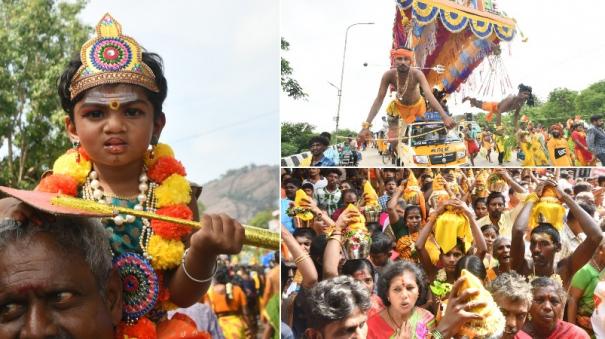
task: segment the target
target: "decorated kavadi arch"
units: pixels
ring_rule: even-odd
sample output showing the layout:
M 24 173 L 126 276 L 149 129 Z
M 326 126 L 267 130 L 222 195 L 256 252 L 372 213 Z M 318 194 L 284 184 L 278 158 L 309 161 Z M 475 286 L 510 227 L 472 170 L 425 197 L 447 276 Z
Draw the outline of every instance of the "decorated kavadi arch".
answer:
M 503 41 L 507 42 L 512 40 L 517 32 L 515 20 L 503 16 L 493 9 L 492 1 L 484 0 L 455 1 L 443 0 L 397 0 L 397 9 L 393 32 L 393 48 L 406 47 L 415 50 L 415 64 L 422 69 L 431 87 L 437 87 L 451 93 L 457 89 L 468 77 L 472 72 L 487 56 L 500 54 L 499 44 Z M 434 72 L 429 69 L 441 64 L 445 68 L 443 72 Z

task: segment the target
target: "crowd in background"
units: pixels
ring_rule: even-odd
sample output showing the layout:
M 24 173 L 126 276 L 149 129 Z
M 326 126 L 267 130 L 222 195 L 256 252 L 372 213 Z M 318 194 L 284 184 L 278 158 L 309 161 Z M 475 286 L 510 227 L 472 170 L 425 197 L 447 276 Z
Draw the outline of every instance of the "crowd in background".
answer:
M 604 336 L 605 304 L 599 304 L 605 290 L 605 247 L 603 243 L 605 176 L 579 177 L 575 169 L 451 169 L 441 170 L 308 168 L 282 171 L 282 316 L 282 336 L 317 338 L 390 338 L 468 337 L 483 338 L 583 338 Z

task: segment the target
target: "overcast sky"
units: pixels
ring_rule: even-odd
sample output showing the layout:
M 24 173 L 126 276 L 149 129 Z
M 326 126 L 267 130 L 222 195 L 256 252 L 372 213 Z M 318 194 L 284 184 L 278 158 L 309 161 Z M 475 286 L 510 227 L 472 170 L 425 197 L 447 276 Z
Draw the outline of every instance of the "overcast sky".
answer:
M 228 170 L 251 164 L 276 164 L 279 157 L 279 57 L 280 49 L 278 0 L 257 0 L 249 2 L 201 1 L 140 1 L 92 0 L 80 16 L 82 21 L 94 27 L 106 11 L 110 12 L 122 25 L 123 33 L 132 37 L 148 50 L 163 56 L 168 84 L 168 97 L 164 105 L 167 122 L 160 141 L 170 144 L 174 148 L 177 158 L 186 166 L 189 179 L 201 183 L 214 179 Z
M 333 0 L 329 1 L 311 0 L 302 1 L 282 0 L 281 33 L 291 44 L 291 50 L 284 54 L 294 69 L 294 76 L 309 95 L 308 101 L 293 100 L 282 94 L 281 99 L 281 121 L 309 122 L 316 126 L 318 131 L 334 131 L 338 99 L 337 90 L 327 82 L 339 85 L 346 27 L 356 22 L 374 22 L 374 25 L 356 25 L 349 30 L 344 74 L 343 93 L 340 114 L 340 128 L 359 130 L 377 93 L 381 76 L 389 67 L 389 53 L 392 42 L 392 31 L 396 6 L 393 0 L 370 1 L 364 0 Z M 559 87 L 580 90 L 597 81 L 605 79 L 605 41 L 602 37 L 603 25 L 602 13 L 605 8 L 605 2 L 601 0 L 555 1 L 538 0 L 532 1 L 498 0 L 499 7 L 516 20 L 529 41 L 523 43 L 518 35 L 512 43 L 503 44 L 502 59 L 505 67 L 498 70 L 502 75 L 505 70 L 515 88 L 521 82 L 532 86 L 539 99 L 546 100 L 549 91 Z M 473 78 L 474 88 L 469 86 L 450 98 L 450 109 L 455 115 L 469 110 L 469 104 L 459 105 L 461 94 L 476 95 L 479 79 Z M 503 95 L 498 88 L 492 96 L 483 98 L 498 100 L 511 93 L 511 88 Z M 386 98 L 375 120 L 375 127 L 388 102 Z

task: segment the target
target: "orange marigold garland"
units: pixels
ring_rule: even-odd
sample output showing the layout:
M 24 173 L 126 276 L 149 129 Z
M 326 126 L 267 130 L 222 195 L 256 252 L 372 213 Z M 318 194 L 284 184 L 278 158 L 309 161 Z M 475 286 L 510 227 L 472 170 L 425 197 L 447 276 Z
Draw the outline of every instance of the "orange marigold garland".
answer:
M 167 239 L 180 239 L 191 232 L 190 228 L 186 226 L 164 221 L 155 219 L 150 222 L 155 234 L 159 235 Z M 192 220 L 193 214 L 190 208 L 185 205 L 175 205 L 166 207 L 155 210 L 156 214 L 170 216 L 188 220 Z
M 179 161 L 172 157 L 167 156 L 163 156 L 156 161 L 148 170 L 147 174 L 149 178 L 155 182 L 162 182 L 171 175 L 176 173 L 182 176 L 186 176 L 186 172 L 184 167 Z
M 415 232 L 409 235 L 406 235 L 398 239 L 396 246 L 396 251 L 398 252 L 401 259 L 415 263 L 418 263 L 419 261 L 417 257 L 417 253 L 415 247 L 415 243 L 418 237 L 418 232 Z
M 41 180 L 35 190 L 37 191 L 55 193 L 60 193 L 72 196 L 76 196 L 78 192 L 78 184 L 76 180 L 69 175 L 61 174 L 53 174 L 45 177 Z
M 90 157 L 86 150 L 81 146 L 76 150 L 78 150 L 80 157 L 86 161 L 90 161 Z
M 154 323 L 145 317 L 141 317 L 136 323 L 132 324 L 121 322 L 116 332 L 116 338 L 125 339 L 157 339 L 156 326 Z

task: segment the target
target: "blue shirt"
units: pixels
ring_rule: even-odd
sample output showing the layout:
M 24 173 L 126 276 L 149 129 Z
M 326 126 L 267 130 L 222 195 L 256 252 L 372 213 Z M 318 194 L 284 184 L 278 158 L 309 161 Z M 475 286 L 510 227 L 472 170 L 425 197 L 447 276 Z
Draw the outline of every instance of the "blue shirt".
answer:
M 328 147 L 324 152 L 324 156 L 328 158 L 333 161 L 334 165 L 332 166 L 336 166 L 339 165 L 339 155 L 337 150 L 336 150 L 333 145 L 332 147 Z
M 281 223 L 287 228 L 290 233 L 293 233 L 295 228 L 294 227 L 293 218 L 287 215 L 287 210 L 289 207 L 289 203 L 293 201 L 286 198 L 282 199 L 281 200 Z
M 324 155 L 319 161 L 310 164 L 312 165 L 310 166 L 315 167 L 335 166 L 335 162 L 325 156 L 325 152 Z

